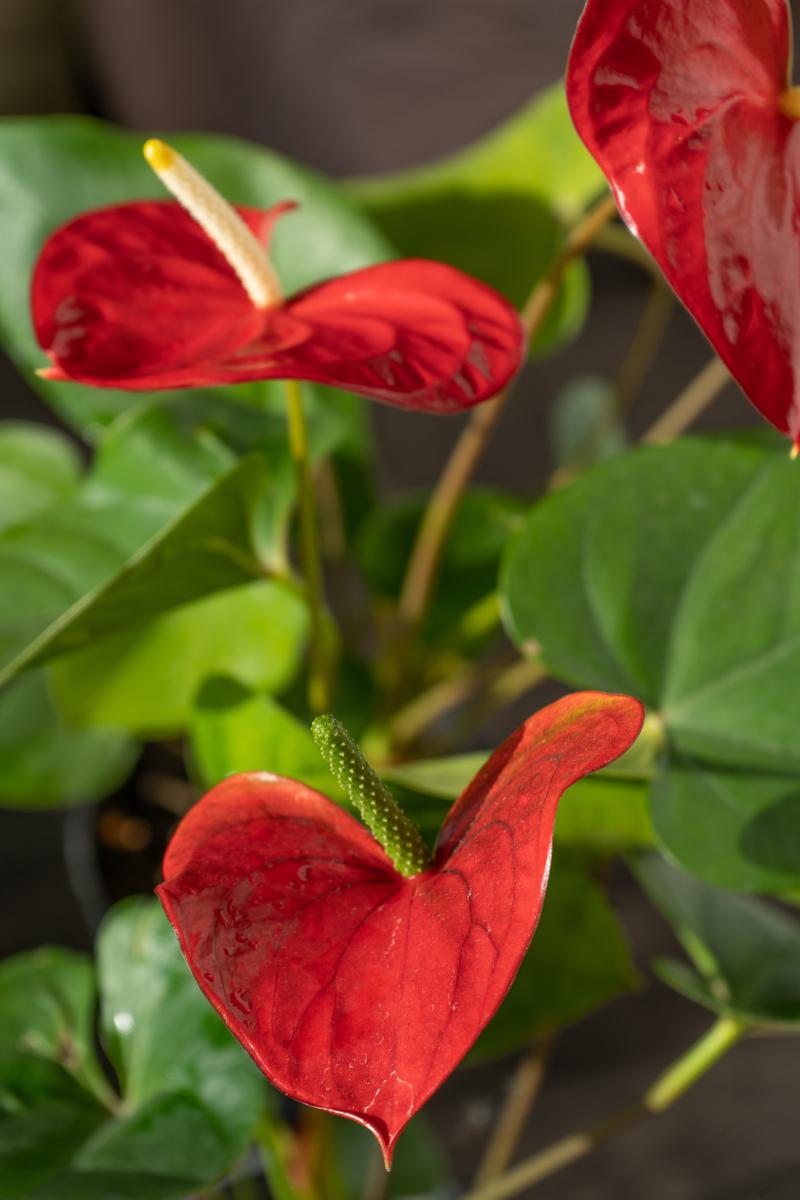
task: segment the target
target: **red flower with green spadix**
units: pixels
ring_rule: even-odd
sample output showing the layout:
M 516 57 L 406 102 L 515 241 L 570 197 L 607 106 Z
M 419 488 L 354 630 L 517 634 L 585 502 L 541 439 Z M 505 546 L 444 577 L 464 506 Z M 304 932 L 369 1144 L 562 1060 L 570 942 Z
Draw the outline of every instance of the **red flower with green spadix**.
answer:
M 567 787 L 627 751 L 641 729 L 642 708 L 633 698 L 578 692 L 531 716 L 489 759 L 451 809 L 430 858 L 419 835 L 336 720 L 319 717 L 312 728 L 318 746 L 372 832 L 327 797 L 297 781 L 268 774 L 234 775 L 215 787 L 183 819 L 167 851 L 159 895 L 200 988 L 274 1085 L 299 1101 L 360 1122 L 377 1136 L 388 1167 L 401 1130 L 465 1055 L 503 1000 L 536 929 L 547 883 L 557 802 Z
M 800 88 L 790 86 L 791 16 L 786 0 L 588 0 L 572 48 L 567 80 L 569 104 L 578 132 L 610 181 L 624 220 L 654 256 L 666 277 L 756 408 L 774 425 L 800 445 Z
M 443 413 L 460 411 L 486 400 L 505 387 L 522 363 L 524 340 L 520 320 L 508 302 L 493 289 L 445 264 L 422 260 L 397 261 L 353 271 L 284 299 L 267 252 L 276 221 L 295 206 L 289 201 L 267 210 L 231 207 L 187 161 L 160 140 L 145 143 L 146 159 L 178 202 L 133 202 L 86 213 L 56 231 L 45 244 L 36 266 L 31 294 L 35 334 L 53 365 L 42 372 L 45 377 L 137 391 L 209 386 L 267 379 L 302 379 L 335 386 L 404 408 Z

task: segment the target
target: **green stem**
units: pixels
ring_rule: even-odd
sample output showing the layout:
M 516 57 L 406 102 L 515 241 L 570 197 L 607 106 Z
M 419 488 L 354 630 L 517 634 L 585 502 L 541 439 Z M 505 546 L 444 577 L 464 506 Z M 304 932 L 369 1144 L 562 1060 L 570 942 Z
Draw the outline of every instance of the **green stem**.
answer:
M 325 615 L 318 527 L 309 453 L 308 433 L 300 386 L 296 380 L 287 380 L 284 385 L 285 389 L 290 451 L 294 463 L 298 493 L 302 563 L 306 595 L 310 614 L 310 659 L 308 692 L 311 711 L 318 714 L 330 707 L 332 684 L 332 658 L 326 643 Z
M 463 1200 L 504 1200 L 530 1188 L 588 1154 L 615 1135 L 651 1116 L 666 1110 L 682 1096 L 743 1036 L 748 1027 L 731 1017 L 720 1017 L 701 1039 L 660 1076 L 638 1102 L 589 1129 L 566 1137 L 468 1194 Z
M 409 662 L 409 649 L 426 616 L 435 587 L 444 546 L 461 500 L 505 405 L 509 392 L 507 388 L 491 400 L 475 408 L 456 443 L 442 474 L 434 489 L 419 529 L 408 565 L 398 605 L 399 632 L 393 656 L 400 675 L 406 674 L 402 667 Z M 564 273 L 572 262 L 589 248 L 600 232 L 617 214 L 613 196 L 605 195 L 577 224 L 568 235 L 563 248 L 534 288 L 522 310 L 521 319 L 529 340 L 535 336 L 558 296 Z

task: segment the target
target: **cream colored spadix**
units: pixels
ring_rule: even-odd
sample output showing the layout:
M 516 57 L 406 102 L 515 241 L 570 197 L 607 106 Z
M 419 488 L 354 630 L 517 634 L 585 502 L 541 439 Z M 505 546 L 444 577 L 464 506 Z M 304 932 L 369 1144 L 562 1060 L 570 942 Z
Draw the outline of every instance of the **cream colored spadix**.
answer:
M 146 161 L 168 190 L 197 223 L 216 246 L 234 271 L 254 306 L 263 310 L 277 304 L 282 300 L 281 288 L 264 248 L 235 210 L 197 170 L 174 149 L 159 139 L 149 139 L 142 148 Z

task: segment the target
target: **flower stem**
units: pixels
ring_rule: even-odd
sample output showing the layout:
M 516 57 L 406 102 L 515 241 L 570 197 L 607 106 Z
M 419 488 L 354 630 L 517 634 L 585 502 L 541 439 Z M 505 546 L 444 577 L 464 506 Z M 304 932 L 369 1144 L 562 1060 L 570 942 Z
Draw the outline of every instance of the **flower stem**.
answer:
M 695 377 L 677 398 L 646 432 L 641 438 L 642 444 L 666 444 L 684 433 L 714 400 L 730 380 L 730 375 L 724 364 L 715 356 Z
M 475 1177 L 474 1186 L 479 1188 L 502 1173 L 512 1159 L 526 1120 L 537 1098 L 544 1080 L 554 1039 L 552 1034 L 544 1039 L 522 1058 L 512 1079 L 508 1094 L 492 1133 Z
M 314 492 L 309 453 L 308 433 L 300 386 L 296 380 L 287 380 L 284 384 L 285 389 L 290 451 L 294 463 L 298 493 L 302 564 L 306 595 L 310 616 L 310 658 L 308 692 L 310 709 L 314 713 L 322 712 L 330 707 L 332 684 L 332 657 L 326 642 L 325 617 L 319 537 Z
M 398 606 L 400 629 L 413 635 L 423 623 L 434 589 L 445 542 L 461 500 L 503 409 L 509 393 L 508 389 L 474 409 L 453 450 L 428 504 L 409 562 Z M 561 251 L 531 293 L 522 311 L 522 322 L 530 339 L 537 333 L 558 295 L 564 273 L 573 260 L 586 251 L 596 236 L 616 214 L 616 206 L 612 195 L 607 195 L 571 230 Z M 398 656 L 404 657 L 407 641 L 403 639 Z
M 664 1111 L 673 1104 L 701 1078 L 747 1031 L 747 1026 L 731 1017 L 720 1017 L 710 1029 L 682 1056 L 658 1078 L 637 1103 L 617 1113 L 587 1130 L 573 1134 L 557 1142 L 503 1174 L 470 1192 L 463 1200 L 504 1200 L 529 1188 L 588 1154 L 615 1135 L 648 1117 Z

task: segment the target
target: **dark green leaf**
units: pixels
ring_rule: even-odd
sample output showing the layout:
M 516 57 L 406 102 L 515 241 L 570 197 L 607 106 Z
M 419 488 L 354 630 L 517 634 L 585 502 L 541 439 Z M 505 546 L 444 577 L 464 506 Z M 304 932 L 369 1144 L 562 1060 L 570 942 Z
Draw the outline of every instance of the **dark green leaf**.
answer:
M 660 703 L 669 662 L 671 637 L 676 611 L 694 571 L 701 568 L 704 551 L 771 456 L 758 449 L 689 438 L 666 447 L 641 449 L 598 465 L 565 491 L 546 497 L 533 508 L 523 530 L 506 552 L 501 584 L 508 628 L 519 645 L 536 640 L 549 667 L 561 678 L 578 685 L 633 692 L 655 706 Z
M 176 1200 L 214 1181 L 240 1157 L 252 1134 L 263 1101 L 264 1079 L 202 996 L 182 958 L 174 934 L 156 902 L 134 900 L 115 907 L 102 927 L 98 946 L 102 1036 L 121 1083 L 122 1097 L 118 1101 L 98 1070 L 91 1042 L 94 993 L 91 969 L 85 960 L 61 951 L 38 952 L 9 960 L 0 970 L 0 1197 L 12 1200 Z M 102 1108 L 86 1085 L 108 1106 Z
M 653 787 L 651 801 L 655 830 L 660 841 L 684 867 L 713 884 L 750 891 L 781 893 L 797 886 L 800 875 L 800 778 L 796 775 L 727 770 L 681 756 L 671 756 Z
M 694 439 L 662 448 L 637 451 L 595 468 L 570 488 L 537 504 L 504 561 L 502 588 L 507 624 L 518 642 L 536 641 L 554 673 L 573 684 L 638 693 L 661 715 L 668 750 L 652 791 L 656 832 L 668 852 L 707 881 L 745 889 L 786 891 L 800 880 L 799 754 L 792 717 L 800 699 L 800 476 L 785 457 L 751 445 Z
M 719 1013 L 767 1027 L 800 1028 L 800 921 L 770 903 L 708 886 L 676 870 L 654 854 L 634 859 L 634 870 L 647 893 L 676 932 L 695 968 L 670 960 L 657 965 L 658 972 L 672 986 L 694 1000 Z
M 467 494 L 460 505 L 444 551 L 440 578 L 429 622 L 430 635 L 441 637 L 451 633 L 459 618 L 473 605 L 495 590 L 499 559 L 512 534 L 520 528 L 526 505 L 519 497 L 479 488 Z M 371 586 L 380 594 L 395 597 L 402 584 L 404 572 L 425 507 L 426 497 L 414 495 L 372 511 L 364 520 L 356 544 L 357 559 Z
M 472 1054 L 483 1057 L 501 1055 L 524 1046 L 540 1035 L 576 1021 L 636 985 L 637 979 L 623 932 L 602 890 L 577 863 L 562 852 L 555 856 L 542 915 L 533 941 L 516 978 L 496 1017 L 479 1038 Z

